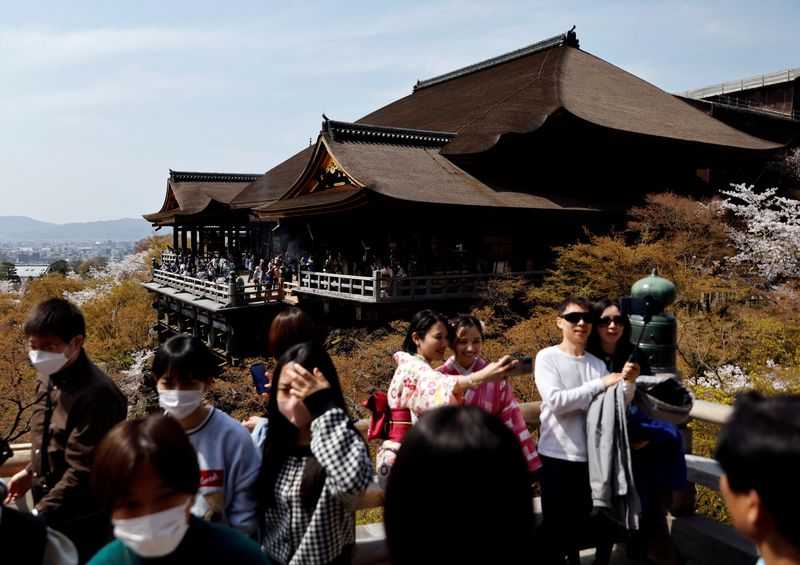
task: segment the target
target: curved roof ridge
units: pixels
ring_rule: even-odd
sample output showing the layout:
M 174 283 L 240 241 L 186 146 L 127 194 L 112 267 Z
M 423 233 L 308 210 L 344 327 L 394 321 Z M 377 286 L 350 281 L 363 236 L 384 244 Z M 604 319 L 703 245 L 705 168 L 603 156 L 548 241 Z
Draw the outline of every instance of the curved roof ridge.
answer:
M 261 174 L 220 173 L 206 172 L 174 171 L 170 168 L 170 179 L 177 182 L 253 182 L 259 178 Z
M 415 91 L 486 69 L 535 53 L 555 47 L 566 45 L 579 48 L 579 41 L 575 32 L 575 26 L 569 31 L 507 53 L 428 79 L 417 82 L 413 88 Z
M 323 115 L 322 133 L 328 133 L 334 141 L 365 141 L 375 143 L 390 143 L 400 145 L 429 146 L 440 147 L 452 141 L 456 136 L 456 132 L 446 132 L 438 131 L 373 125 L 360 123 L 354 123 L 331 120 Z

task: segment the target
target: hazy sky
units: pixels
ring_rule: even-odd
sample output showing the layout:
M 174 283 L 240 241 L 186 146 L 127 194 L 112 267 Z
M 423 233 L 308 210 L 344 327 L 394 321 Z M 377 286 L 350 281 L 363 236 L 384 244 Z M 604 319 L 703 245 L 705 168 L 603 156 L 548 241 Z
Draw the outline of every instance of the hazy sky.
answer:
M 316 139 L 323 111 L 332 119 L 352 121 L 409 92 L 414 82 L 512 50 L 576 27 L 581 48 L 671 92 L 800 66 L 800 45 L 797 40 L 800 4 L 797 0 L 771 1 L 602 1 L 475 1 L 331 2 L 307 0 L 293 4 L 263 1 L 141 0 L 136 2 L 60 0 L 0 2 L 0 215 L 24 215 L 56 223 L 135 217 L 161 208 L 169 170 L 262 173 Z

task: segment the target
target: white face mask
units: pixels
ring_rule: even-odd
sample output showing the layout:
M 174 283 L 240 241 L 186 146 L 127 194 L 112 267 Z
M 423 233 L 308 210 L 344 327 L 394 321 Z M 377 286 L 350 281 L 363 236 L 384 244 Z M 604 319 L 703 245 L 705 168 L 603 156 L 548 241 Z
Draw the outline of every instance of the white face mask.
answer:
M 186 418 L 196 410 L 202 403 L 205 386 L 197 390 L 166 390 L 158 389 L 159 399 L 159 404 L 167 414 L 176 419 L 180 420 Z
M 139 556 L 144 557 L 160 557 L 172 553 L 179 545 L 189 527 L 187 515 L 187 504 L 181 504 L 172 508 L 152 514 L 130 519 L 111 519 L 114 526 L 114 536 Z
M 68 357 L 63 353 L 56 353 L 32 349 L 28 354 L 30 360 L 35 369 L 40 373 L 49 376 L 59 371 L 68 362 Z

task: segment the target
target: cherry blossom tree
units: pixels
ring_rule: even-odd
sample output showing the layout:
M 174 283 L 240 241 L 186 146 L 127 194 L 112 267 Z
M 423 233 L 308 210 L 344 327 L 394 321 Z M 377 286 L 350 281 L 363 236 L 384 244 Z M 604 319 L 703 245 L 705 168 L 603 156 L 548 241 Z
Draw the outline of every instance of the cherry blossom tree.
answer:
M 753 185 L 739 184 L 732 184 L 730 190 L 720 191 L 728 197 L 722 203 L 723 209 L 730 211 L 738 220 L 739 226 L 732 227 L 729 232 L 737 253 L 728 260 L 734 263 L 751 265 L 770 287 L 777 281 L 800 276 L 800 201 L 775 195 L 778 188 L 770 188 L 758 193 Z

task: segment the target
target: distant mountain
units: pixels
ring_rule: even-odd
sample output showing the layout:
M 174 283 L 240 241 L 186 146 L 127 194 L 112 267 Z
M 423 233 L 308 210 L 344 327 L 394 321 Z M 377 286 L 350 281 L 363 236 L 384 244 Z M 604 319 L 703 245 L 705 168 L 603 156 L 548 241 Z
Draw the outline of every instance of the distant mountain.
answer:
M 25 216 L 0 216 L 0 241 L 63 241 L 90 240 L 135 241 L 145 238 L 153 233 L 153 229 L 149 223 L 142 219 L 125 218 L 117 220 L 77 223 L 57 224 L 39 221 Z

